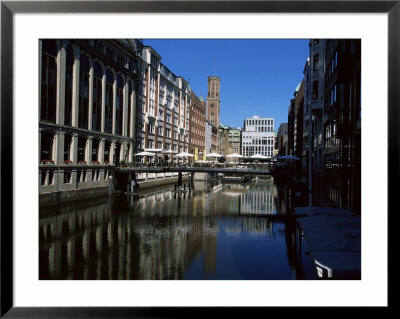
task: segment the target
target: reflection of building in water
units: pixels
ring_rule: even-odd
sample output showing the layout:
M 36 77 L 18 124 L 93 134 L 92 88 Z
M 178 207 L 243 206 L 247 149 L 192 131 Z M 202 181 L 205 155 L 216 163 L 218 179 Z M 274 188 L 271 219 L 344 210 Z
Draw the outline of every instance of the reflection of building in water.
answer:
M 252 186 L 252 189 L 245 193 L 240 196 L 241 203 L 240 210 L 241 214 L 274 214 L 275 209 L 275 205 L 273 199 L 273 190 L 271 182 L 266 182 L 261 184 Z
M 273 222 L 270 220 L 265 218 L 251 217 L 244 217 L 243 219 L 242 226 L 243 230 L 253 234 L 264 234 L 269 236 L 270 237 L 275 237 L 275 233 L 273 227 Z
M 107 199 L 94 207 L 92 203 L 87 203 L 87 208 L 82 208 L 78 206 L 65 207 L 59 215 L 48 214 L 52 208 L 41 208 L 41 212 L 42 216 L 39 222 L 39 236 L 40 246 L 39 250 L 40 258 L 40 279 L 54 278 L 63 279 L 75 279 L 79 272 L 79 279 L 89 279 L 88 275 L 89 271 L 88 266 L 89 255 L 95 255 L 101 252 L 105 246 L 112 245 L 113 238 L 110 235 L 111 228 L 105 226 L 111 215 L 110 206 Z M 97 267 L 94 271 L 98 271 Z
M 275 179 L 275 186 L 273 191 L 274 195 L 274 201 L 276 204 L 276 209 L 279 214 L 284 215 L 291 214 L 293 211 L 293 188 L 292 184 L 290 180 L 291 177 L 285 177 L 281 179 Z
M 41 207 L 41 216 L 39 225 L 40 243 L 39 249 L 40 259 L 40 279 L 184 279 L 185 272 L 195 256 L 202 252 L 204 256 L 204 268 L 208 274 L 215 272 L 216 266 L 216 251 L 218 227 L 216 216 L 203 217 L 205 205 L 211 199 L 200 196 L 193 201 L 174 199 L 170 190 L 149 193 L 137 200 L 134 210 L 120 197 L 113 204 L 106 199 L 93 202 L 81 207 L 73 205 L 54 215 L 54 207 L 47 210 Z M 211 207 L 217 206 L 217 199 L 212 199 Z M 193 214 L 194 208 L 202 214 Z

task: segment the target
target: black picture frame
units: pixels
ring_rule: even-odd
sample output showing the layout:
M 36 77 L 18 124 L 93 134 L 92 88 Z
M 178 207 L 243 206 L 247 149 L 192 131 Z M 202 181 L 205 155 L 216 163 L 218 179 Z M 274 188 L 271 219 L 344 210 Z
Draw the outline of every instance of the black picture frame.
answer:
M 400 1 L 287 1 L 276 0 L 272 1 L 166 1 L 1 1 L 1 196 L 1 317 L 10 318 L 142 318 L 146 317 L 157 318 L 176 318 L 181 317 L 190 318 L 202 315 L 224 316 L 232 309 L 203 307 L 194 309 L 190 307 L 36 307 L 14 307 L 13 299 L 13 155 L 13 16 L 17 13 L 104 13 L 149 12 L 173 13 L 205 12 L 210 13 L 235 12 L 306 13 L 388 13 L 388 115 L 388 172 L 377 172 L 381 174 L 388 174 L 388 211 L 396 212 L 397 204 L 395 191 L 399 188 L 399 146 L 400 142 L 398 121 L 400 108 L 398 107 L 400 94 L 399 85 L 400 59 Z M 264 311 L 261 307 L 243 307 L 233 310 L 235 314 L 248 316 L 253 310 Z M 296 315 L 308 314 L 309 309 L 300 307 L 290 307 L 289 311 Z M 388 306 L 379 309 L 389 310 L 392 302 L 389 296 Z M 394 233 L 388 227 L 388 234 Z M 387 223 L 394 228 L 394 223 Z M 378 215 L 386 212 L 377 212 Z

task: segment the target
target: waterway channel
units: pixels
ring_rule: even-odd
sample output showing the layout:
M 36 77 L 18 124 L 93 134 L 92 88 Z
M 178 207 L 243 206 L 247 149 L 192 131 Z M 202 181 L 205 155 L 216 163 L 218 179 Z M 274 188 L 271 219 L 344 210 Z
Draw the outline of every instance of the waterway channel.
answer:
M 287 280 L 306 279 L 305 274 L 312 273 L 312 265 L 301 259 L 296 248 L 298 238 L 295 221 L 291 215 L 295 198 L 293 190 L 285 184 L 279 185 L 272 177 L 265 180 L 256 179 L 246 183 L 223 184 L 216 182 L 195 182 L 195 187 L 185 193 L 174 193 L 174 185 L 142 190 L 139 197 L 135 198 L 124 195 L 99 197 L 88 200 L 40 207 L 39 232 L 39 279 L 65 279 L 134 280 L 138 279 L 155 280 L 159 279 L 208 280 Z

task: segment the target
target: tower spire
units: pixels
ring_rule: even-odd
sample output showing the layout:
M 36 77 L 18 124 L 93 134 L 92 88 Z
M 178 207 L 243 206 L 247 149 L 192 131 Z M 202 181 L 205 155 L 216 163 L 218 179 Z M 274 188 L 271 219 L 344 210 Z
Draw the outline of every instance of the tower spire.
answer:
M 214 56 L 214 76 L 216 75 L 216 71 L 215 73 L 216 67 L 216 59 Z

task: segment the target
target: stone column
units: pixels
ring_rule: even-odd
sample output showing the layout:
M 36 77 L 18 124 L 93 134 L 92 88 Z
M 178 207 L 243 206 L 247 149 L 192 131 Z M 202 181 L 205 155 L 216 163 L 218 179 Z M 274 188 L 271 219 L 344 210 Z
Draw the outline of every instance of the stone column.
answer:
M 105 69 L 103 69 L 102 84 L 102 95 L 101 114 L 101 132 L 104 132 L 105 130 L 105 104 L 106 92 L 105 94 L 106 88 L 106 76 Z
M 121 143 L 120 152 L 120 161 L 124 161 L 126 160 L 126 156 L 125 158 L 127 148 L 126 145 L 126 141 L 125 141 Z
M 110 145 L 109 160 L 109 164 L 115 164 L 114 161 L 115 148 L 116 144 L 115 146 L 115 141 L 112 141 Z
M 76 45 L 73 45 L 74 57 L 73 71 L 72 92 L 72 126 L 77 127 L 78 125 L 79 102 L 79 84 L 80 62 L 80 47 Z M 76 163 L 76 161 L 73 162 Z
M 66 57 L 66 52 L 65 45 L 66 47 L 65 41 L 59 40 L 57 45 L 59 49 L 57 60 L 57 87 L 56 92 L 57 90 L 56 97 L 56 124 L 64 124 L 64 120 L 65 98 L 65 79 Z
M 89 90 L 88 109 L 88 122 L 89 120 L 88 126 L 88 130 L 92 130 L 92 126 L 93 100 L 93 88 L 94 70 L 93 64 L 91 61 L 90 65 L 91 65 L 89 72 Z
M 98 156 L 98 160 L 100 164 L 104 164 L 104 156 L 105 146 L 105 142 L 104 138 L 101 138 L 99 142 Z
M 131 143 L 129 149 L 128 158 L 128 162 L 132 163 L 133 161 L 133 153 L 134 155 L 133 150 L 133 143 Z
M 128 123 L 130 119 L 128 118 L 129 98 L 129 77 L 127 76 L 125 80 L 123 92 L 123 119 L 122 124 L 123 122 L 122 136 L 129 136 L 128 127 Z
M 91 135 L 87 140 L 87 152 L 86 156 L 87 160 L 87 164 L 92 164 L 92 154 L 93 138 Z M 92 181 L 93 171 L 93 169 L 88 169 L 86 173 L 87 175 L 87 181 Z
M 87 143 L 87 151 L 86 158 L 87 164 L 91 164 L 92 162 L 92 150 L 93 142 L 93 138 L 91 135 L 89 138 L 88 136 Z
M 116 119 L 116 103 L 117 85 L 117 75 L 114 75 L 113 91 L 112 114 L 112 134 L 115 135 Z
M 78 134 L 74 133 L 71 140 L 71 155 L 70 157 L 73 163 L 73 164 L 77 164 L 78 150 Z M 77 180 L 78 176 L 77 171 L 75 168 L 72 172 L 71 181 L 72 185 L 77 185 Z
M 41 117 L 41 95 L 42 77 L 42 57 L 42 40 L 40 40 L 39 43 L 39 61 L 40 65 L 39 78 L 39 83 L 40 87 L 39 92 L 39 117 L 38 117 L 40 121 Z M 39 164 L 40 162 L 40 149 L 39 151 Z M 39 148 L 41 144 L 39 139 Z
M 71 159 L 73 163 L 73 164 L 77 164 L 78 152 L 78 134 L 74 133 L 72 137 L 71 144 L 72 144 L 71 149 Z
M 129 136 L 133 138 L 135 141 L 136 137 L 136 126 L 137 106 L 138 102 L 136 98 L 137 91 L 136 88 L 135 82 L 133 82 L 134 86 L 133 87 L 132 94 L 130 98 L 132 102 L 131 105 L 131 119 L 130 117 L 131 123 L 131 131 Z M 136 140 L 135 143 L 136 145 Z

